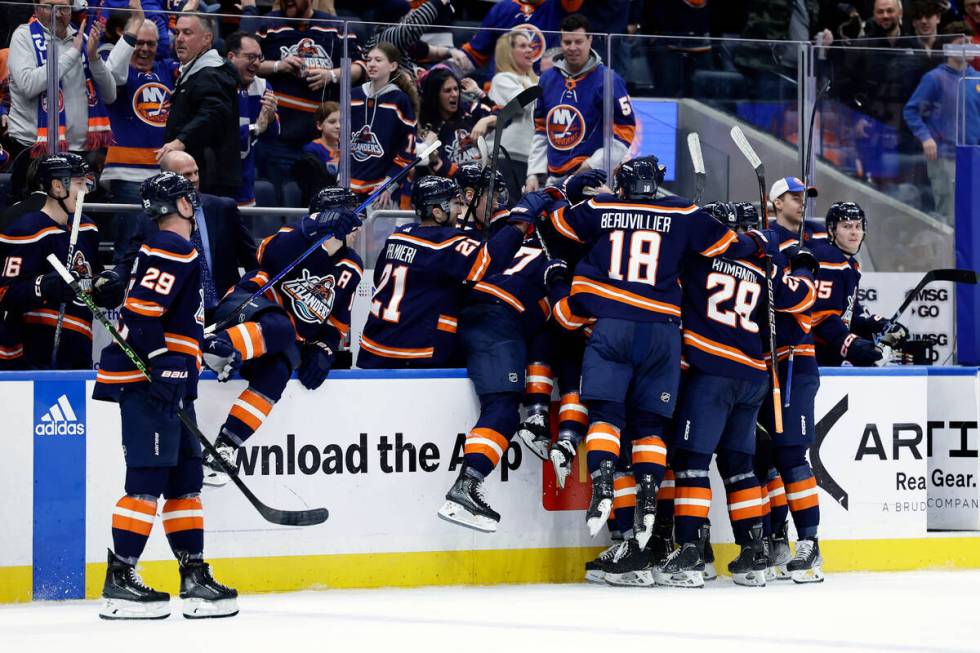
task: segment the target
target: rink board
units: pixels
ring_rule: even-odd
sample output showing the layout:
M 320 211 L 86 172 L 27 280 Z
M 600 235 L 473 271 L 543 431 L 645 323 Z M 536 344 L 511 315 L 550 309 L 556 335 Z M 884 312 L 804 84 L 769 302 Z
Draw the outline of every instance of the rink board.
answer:
M 550 468 L 515 445 L 487 485 L 488 500 L 503 516 L 498 532 L 490 536 L 454 526 L 435 517 L 459 466 L 464 435 L 479 414 L 476 397 L 462 370 L 417 373 L 335 372 L 321 389 L 310 393 L 293 380 L 269 419 L 239 456 L 239 469 L 248 484 L 266 503 L 280 508 L 327 507 L 331 513 L 328 522 L 311 528 L 283 528 L 264 522 L 233 486 L 205 490 L 207 529 L 206 552 L 222 579 L 244 591 L 280 591 L 293 589 L 573 581 L 605 540 L 588 538 L 583 522 L 590 489 L 581 465 L 563 492 L 556 489 Z M 816 408 L 818 444 L 810 454 L 821 485 L 822 543 L 829 571 L 980 567 L 979 529 L 977 368 L 892 368 L 880 370 L 825 370 Z M 90 400 L 93 373 L 1 374 L 7 447 L 0 464 L 5 490 L 0 497 L 0 601 L 92 597 L 101 589 L 112 508 L 122 492 L 124 477 L 117 406 Z M 212 438 L 244 384 L 204 380 L 196 410 L 202 430 Z M 146 580 L 175 590 L 175 564 L 158 523 L 142 561 Z M 713 474 L 712 538 L 722 564 L 735 555 L 719 478 Z M 959 534 L 928 533 L 929 528 L 967 531 Z

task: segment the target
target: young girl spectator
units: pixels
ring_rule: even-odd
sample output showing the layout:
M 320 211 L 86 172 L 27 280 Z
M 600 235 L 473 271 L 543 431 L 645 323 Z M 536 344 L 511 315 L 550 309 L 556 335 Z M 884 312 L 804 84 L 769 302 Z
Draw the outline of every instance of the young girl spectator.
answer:
M 538 79 L 532 68 L 535 47 L 525 30 L 514 30 L 498 39 L 495 51 L 496 73 L 492 79 L 489 95 L 490 100 L 497 106 L 503 106 L 527 88 L 537 85 Z M 511 199 L 520 197 L 524 179 L 527 174 L 527 162 L 534 130 L 533 123 L 533 102 L 500 133 L 502 151 L 507 153 L 498 160 L 498 168 L 503 174 Z

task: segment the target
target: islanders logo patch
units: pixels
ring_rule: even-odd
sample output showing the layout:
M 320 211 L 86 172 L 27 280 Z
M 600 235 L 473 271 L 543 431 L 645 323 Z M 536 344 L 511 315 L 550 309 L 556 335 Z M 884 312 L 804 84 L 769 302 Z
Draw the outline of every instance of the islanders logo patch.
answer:
M 583 141 L 585 133 L 585 121 L 579 110 L 574 106 L 566 104 L 559 104 L 549 111 L 546 118 L 546 131 L 550 145 L 556 150 L 563 151 L 571 150 Z
M 151 126 L 161 128 L 165 127 L 170 108 L 171 92 L 167 86 L 157 81 L 152 81 L 139 86 L 133 94 L 132 101 L 132 109 L 135 116 L 145 123 Z

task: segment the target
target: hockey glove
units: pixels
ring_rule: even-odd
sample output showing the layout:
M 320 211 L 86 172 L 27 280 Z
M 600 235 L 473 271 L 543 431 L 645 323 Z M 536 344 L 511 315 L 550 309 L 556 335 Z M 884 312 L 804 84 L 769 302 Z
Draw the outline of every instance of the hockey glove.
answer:
M 882 332 L 878 342 L 883 345 L 894 348 L 903 343 L 908 338 L 909 334 L 908 328 L 898 322 L 886 323 L 885 327 Z
M 326 235 L 330 235 L 338 239 L 342 239 L 363 223 L 354 211 L 347 209 L 335 209 L 312 214 L 301 223 L 304 236 L 308 238 L 321 238 Z
M 557 258 L 549 260 L 543 272 L 543 280 L 546 287 L 550 292 L 557 283 L 567 283 L 568 277 L 568 265 L 566 261 Z
M 746 232 L 746 235 L 752 239 L 757 245 L 757 251 L 756 255 L 758 258 L 771 257 L 779 253 L 778 240 L 778 236 L 774 230 L 770 229 L 753 229 Z
M 534 191 L 525 195 L 510 212 L 509 220 L 513 222 L 523 222 L 532 225 L 537 217 L 548 210 L 555 201 L 547 191 Z
M 35 280 L 35 295 L 49 304 L 53 304 L 70 303 L 76 299 L 74 291 L 61 277 L 58 272 L 52 271 L 43 275 L 39 275 Z
M 819 268 L 819 263 L 811 251 L 807 248 L 794 245 L 786 249 L 784 253 L 786 254 L 790 262 L 791 270 L 794 271 L 802 269 L 810 272 L 811 276 L 815 276 Z
M 223 332 L 221 335 L 205 338 L 202 348 L 202 355 L 203 363 L 211 370 L 216 373 L 218 382 L 226 382 L 233 374 L 239 370 L 242 364 L 241 354 L 233 346 Z
M 177 354 L 167 353 L 150 359 L 151 371 L 151 382 L 149 388 L 149 398 L 154 407 L 162 413 L 171 417 L 175 416 L 180 408 L 182 399 L 184 398 L 188 376 L 187 365 L 183 357 Z
M 882 351 L 874 345 L 872 341 L 859 337 L 855 334 L 849 334 L 845 339 L 840 351 L 842 357 L 856 367 L 865 367 L 872 366 L 883 357 Z
M 567 179 L 564 183 L 564 192 L 570 203 L 575 204 L 587 199 L 586 189 L 595 189 L 605 184 L 607 180 L 607 176 L 605 170 L 590 170 L 577 174 Z
M 301 362 L 298 372 L 298 377 L 303 386 L 310 390 L 316 390 L 326 379 L 335 360 L 335 354 L 328 346 L 320 342 L 316 342 L 305 345 L 301 355 Z
M 114 308 L 119 306 L 123 301 L 125 293 L 125 285 L 120 275 L 113 270 L 105 270 L 92 279 L 92 297 L 96 305 L 105 308 Z

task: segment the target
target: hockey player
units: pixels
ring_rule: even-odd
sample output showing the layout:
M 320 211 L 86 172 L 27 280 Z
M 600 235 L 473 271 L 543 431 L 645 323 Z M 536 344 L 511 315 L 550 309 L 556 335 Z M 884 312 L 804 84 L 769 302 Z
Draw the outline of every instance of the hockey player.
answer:
M 898 345 L 908 337 L 907 327 L 897 322 L 889 326 L 887 320 L 872 314 L 861 306 L 857 298 L 861 274 L 860 265 L 855 257 L 863 243 L 866 233 L 867 220 L 863 209 L 854 202 L 835 202 L 825 216 L 830 243 L 816 251 L 821 260 L 818 275 L 818 299 L 813 311 L 813 326 L 818 364 L 837 367 L 846 361 L 855 366 L 871 366 L 882 359 L 882 350 L 875 345 L 874 337 L 880 334 L 880 343 L 892 347 Z
M 247 275 L 221 302 L 216 311 L 216 320 L 226 319 L 248 298 L 325 234 L 334 236 L 284 276 L 278 284 L 233 314 L 233 324 L 205 341 L 203 356 L 205 364 L 219 375 L 219 380 L 227 380 L 231 372 L 241 366 L 241 376 L 250 383 L 233 404 L 214 445 L 228 467 L 236 468 L 235 452 L 262 424 L 280 398 L 294 370 L 303 386 L 314 391 L 324 382 L 334 362 L 336 353 L 349 331 L 350 311 L 363 271 L 363 265 L 358 254 L 346 246 L 344 238 L 361 223 L 350 207 L 357 204 L 356 196 L 344 189 L 329 187 L 320 191 L 311 202 L 309 214 L 297 224 L 286 226 L 264 240 L 258 250 L 259 269 Z M 223 486 L 229 479 L 219 463 L 208 456 L 205 461 L 205 484 Z
M 398 227 L 385 243 L 376 265 L 371 309 L 361 337 L 356 366 L 363 368 L 430 368 L 451 366 L 456 363 L 457 323 L 466 287 L 506 268 L 519 248 L 534 214 L 526 208 L 512 211 L 506 219 L 508 223 L 483 244 L 454 227 L 459 207 L 459 188 L 453 180 L 429 175 L 415 182 L 412 193 L 413 204 L 421 222 Z
M 712 454 L 717 453 L 717 464 L 725 485 L 732 528 L 742 553 L 728 566 L 736 584 L 764 586 L 767 557 L 763 531 L 760 486 L 753 469 L 756 417 L 763 402 L 770 394 L 761 334 L 766 332 L 766 275 L 757 258 L 689 257 L 681 276 L 683 291 L 683 353 L 689 367 L 674 429 L 672 466 L 675 474 L 675 536 L 679 545 L 656 575 L 658 584 L 693 588 L 703 585 L 700 530 L 706 526 L 711 497 L 708 472 Z M 773 309 L 785 313 L 798 313 L 811 308 L 816 296 L 812 276 L 818 263 L 809 251 L 800 248 L 791 255 L 789 276 L 779 266 L 773 268 Z M 751 205 L 715 204 L 705 208 L 730 228 L 746 230 L 759 228 L 758 214 Z
M 588 20 L 576 13 L 561 22 L 561 55 L 556 57 L 552 68 L 542 74 L 539 84 L 543 92 L 534 109 L 534 134 L 528 161 L 528 175 L 525 186 L 527 192 L 538 189 L 546 176 L 548 185 L 574 173 L 602 167 L 606 149 L 611 149 L 612 166 L 618 165 L 627 154 L 635 134 L 635 118 L 625 84 L 619 74 L 613 73 L 613 139 L 607 144 L 602 130 L 605 67 L 597 53 L 591 49 L 591 38 L 588 34 Z
M 800 224 L 804 218 L 804 207 L 807 197 L 817 197 L 817 188 L 808 187 L 797 177 L 783 177 L 775 181 L 771 186 L 769 196 L 772 206 L 772 219 L 791 233 L 784 235 L 779 244 L 781 249 L 785 248 L 797 243 Z M 827 232 L 819 223 L 811 220 L 807 222 L 804 228 L 804 242 L 809 246 L 814 246 L 827 240 Z
M 52 252 L 61 261 L 67 261 L 70 244 L 71 221 L 79 192 L 93 190 L 91 168 L 81 156 L 71 153 L 44 156 L 37 165 L 37 174 L 46 196 L 42 209 L 21 215 L 0 234 L 0 313 L 6 313 L 0 328 L 0 369 L 92 369 L 92 329 L 90 312 L 45 260 Z M 103 270 L 98 257 L 99 235 L 96 224 L 87 216 L 82 215 L 74 251 L 66 266 L 90 288 L 96 304 L 111 309 L 121 304 L 124 288 L 116 272 Z M 52 361 L 53 341 L 60 313 L 63 313 L 61 339 L 56 361 Z
M 492 198 L 488 198 L 486 189 L 489 184 L 490 169 L 481 167 L 479 163 L 465 163 L 457 167 L 452 177 L 459 187 L 464 207 L 457 222 L 460 229 L 472 231 L 466 235 L 482 238 L 484 233 L 489 233 L 489 225 L 494 223 L 497 219 L 506 216 L 509 199 L 507 186 L 501 171 L 495 171 L 495 178 L 492 191 Z M 487 219 L 487 205 L 492 207 L 490 211 L 489 224 L 484 224 Z M 476 201 L 471 212 L 469 208 L 475 197 Z
M 561 206 L 549 215 L 555 230 L 566 238 L 586 245 L 589 251 L 576 267 L 569 298 L 560 302 L 555 312 L 568 308 L 572 314 L 597 317 L 583 360 L 582 397 L 588 407 L 590 423 L 586 438 L 587 462 L 593 485 L 592 500 L 586 516 L 590 532 L 594 536 L 607 520 L 613 501 L 613 474 L 621 448 L 620 437 L 629 411 L 633 427 L 632 466 L 637 482 L 636 530 L 649 536 L 656 509 L 656 495 L 666 467 L 665 427 L 672 414 L 676 400 L 680 360 L 681 291 L 678 282 L 681 264 L 687 255 L 749 257 L 775 247 L 760 231 L 738 235 L 684 198 L 655 199 L 666 169 L 651 155 L 626 162 L 617 169 L 617 195 L 604 194 L 573 206 Z
M 195 420 L 194 401 L 197 395 L 198 365 L 204 320 L 203 291 L 196 251 L 190 241 L 198 195 L 191 183 L 178 174 L 167 172 L 145 179 L 140 189 L 144 208 L 158 223 L 159 229 L 142 246 L 135 265 L 134 281 L 121 311 L 121 331 L 127 343 L 150 368 L 149 382 L 115 342 L 104 350 L 92 398 L 120 404 L 123 450 L 126 463 L 125 493 L 114 509 L 112 520 L 113 547 L 108 554 L 108 566 L 102 594 L 104 601 L 100 616 L 106 619 L 160 619 L 169 616 L 169 595 L 145 586 L 135 569 L 156 518 L 158 497 L 165 496 L 162 518 L 168 540 L 180 567 L 180 593 L 185 618 L 228 617 L 237 614 L 237 592 L 216 582 L 203 558 L 204 524 L 200 494 L 202 486 L 201 443 L 183 423 L 182 419 Z

